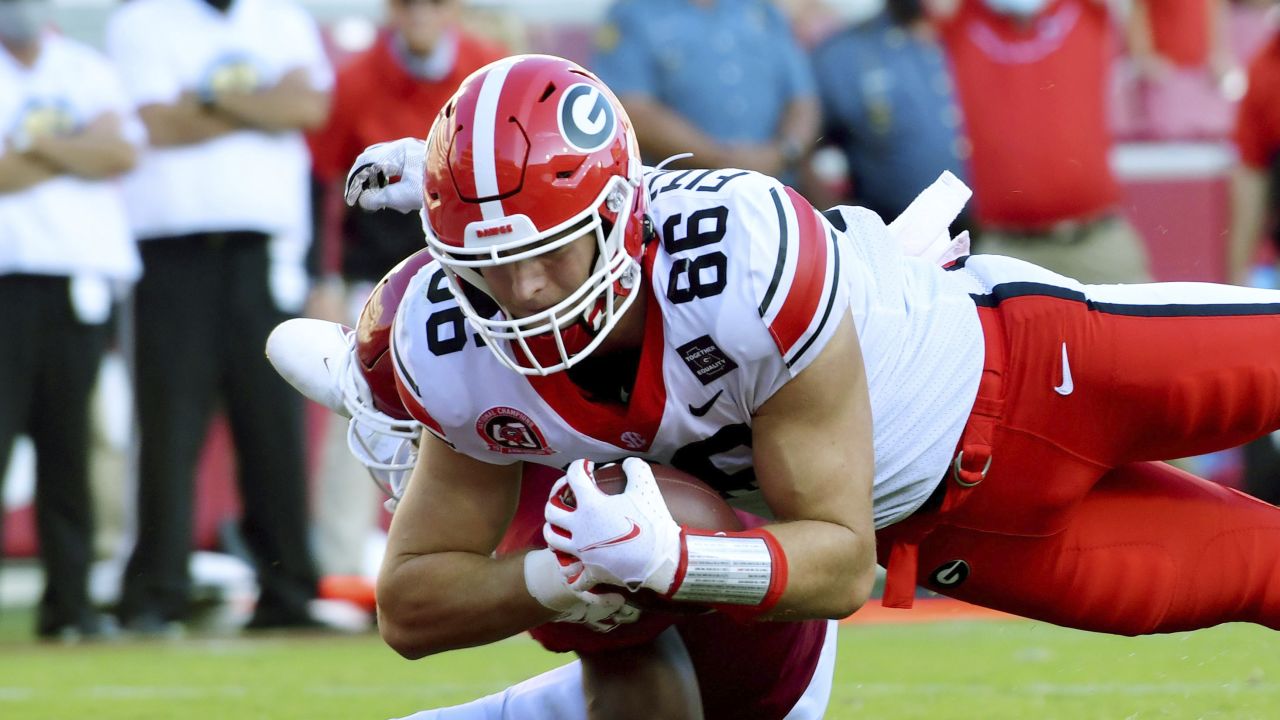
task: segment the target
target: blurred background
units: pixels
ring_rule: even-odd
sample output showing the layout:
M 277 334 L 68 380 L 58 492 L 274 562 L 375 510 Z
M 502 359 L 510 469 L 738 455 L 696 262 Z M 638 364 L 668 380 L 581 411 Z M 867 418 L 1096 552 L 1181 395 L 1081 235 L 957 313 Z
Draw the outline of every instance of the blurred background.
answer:
M 145 394 L 173 381 L 137 350 L 165 343 L 164 320 L 146 309 L 170 305 L 149 281 L 177 270 L 155 250 L 193 241 L 219 263 L 241 233 L 263 238 L 271 317 L 301 314 L 352 323 L 370 287 L 397 261 L 422 245 L 415 217 L 348 215 L 338 189 L 354 156 L 367 144 L 427 132 L 435 111 L 469 70 L 511 52 L 543 52 L 566 56 L 601 74 L 631 113 L 649 163 L 689 150 L 688 167 L 744 167 L 773 174 L 796 186 L 817 206 L 863 203 L 890 219 L 944 169 L 968 180 L 976 197 L 956 228 L 972 232 L 976 249 L 1019 255 L 1092 283 L 1173 279 L 1274 285 L 1275 158 L 1280 144 L 1280 73 L 1249 69 L 1256 59 L 1276 55 L 1276 4 L 1267 0 L 714 0 L 577 0 L 238 0 L 207 5 L 231 18 L 246 4 L 300 8 L 280 30 L 281 56 L 255 65 L 253 36 L 240 44 L 239 65 L 216 65 L 217 51 L 173 40 L 197 32 L 163 7 L 201 5 L 205 0 L 44 0 L 42 18 L 55 37 L 77 42 L 114 69 L 127 104 L 110 112 L 145 127 L 146 134 L 121 131 L 138 156 L 119 171 L 90 173 L 44 159 L 59 172 L 117 192 L 141 252 L 141 278 L 121 276 L 113 285 L 109 333 L 91 396 L 66 411 L 88 419 L 87 465 L 93 513 L 76 526 L 92 538 L 87 602 L 140 633 L 180 633 L 189 626 L 367 628 L 386 515 L 375 487 L 345 451 L 344 425 L 313 405 L 298 413 L 302 492 L 253 498 L 273 511 L 257 521 L 243 511 L 254 486 L 245 472 L 281 450 L 255 447 L 245 437 L 292 431 L 227 420 L 261 412 L 239 408 L 244 385 L 211 371 L 208 393 L 191 398 L 202 410 L 151 421 L 200 439 L 171 472 L 191 486 L 191 496 L 149 500 L 167 480 L 146 479 Z M 21 419 L 0 425 L 0 446 L 14 437 L 5 475 L 0 611 L 49 604 L 36 507 L 40 445 Z M 74 137 L 89 124 L 33 124 L 29 98 L 40 98 L 38 63 L 23 65 L 23 39 L 5 35 L 0 15 L 0 70 L 28 80 L 26 101 L 0 74 L 0 127 L 9 155 L 39 152 L 39 135 Z M 1280 457 L 1268 439 L 1255 447 L 1182 461 L 1201 474 L 1276 502 Z M 25 266 L 16 223 L 36 186 L 8 188 L 0 181 L 0 279 L 51 272 L 77 279 L 82 270 Z M 257 603 L 276 561 L 263 547 L 301 542 L 297 587 L 306 613 L 265 615 Z M 169 601 L 158 588 L 130 588 L 123 578 L 149 576 L 146 543 L 174 546 L 188 570 Z M 257 215 L 233 212 L 235 190 L 296 172 L 308 180 L 290 185 L 293 195 Z M 230 192 L 186 184 L 180 152 L 225 153 L 240 160 L 217 178 Z M 38 623 L 38 635 L 72 641 L 104 632 L 95 614 L 74 610 Z M 307 165 L 294 168 L 229 144 L 252 135 L 294 144 Z M 209 113 L 228 125 L 187 136 L 162 109 Z M 156 218 L 167 191 L 213 198 L 186 216 Z M 299 517 L 305 538 L 259 538 L 258 525 Z M 215 342 L 243 344 L 260 357 L 262 338 L 233 329 Z M 169 96 L 149 76 L 173 62 Z M 191 521 L 158 529 L 165 514 L 184 517 L 189 503 Z M 316 40 L 319 56 L 285 53 Z M 209 68 L 177 68 L 203 52 Z M 252 106 L 271 93 L 281 107 Z M 0 392 L 0 410 L 20 400 Z M 177 538 L 190 534 L 190 557 Z M 169 366 L 186 363 L 176 349 Z

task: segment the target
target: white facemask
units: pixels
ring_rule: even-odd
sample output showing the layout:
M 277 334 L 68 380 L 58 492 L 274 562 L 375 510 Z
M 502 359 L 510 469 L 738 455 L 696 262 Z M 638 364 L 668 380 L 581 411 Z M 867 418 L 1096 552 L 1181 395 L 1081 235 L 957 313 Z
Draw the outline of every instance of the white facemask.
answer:
M 1049 4 L 1049 0 L 983 0 L 984 4 L 993 11 L 1000 14 L 1022 17 L 1030 17 L 1036 15 Z
M 44 0 L 0 0 L 0 39 L 15 42 L 28 42 L 37 38 L 50 19 L 50 4 Z

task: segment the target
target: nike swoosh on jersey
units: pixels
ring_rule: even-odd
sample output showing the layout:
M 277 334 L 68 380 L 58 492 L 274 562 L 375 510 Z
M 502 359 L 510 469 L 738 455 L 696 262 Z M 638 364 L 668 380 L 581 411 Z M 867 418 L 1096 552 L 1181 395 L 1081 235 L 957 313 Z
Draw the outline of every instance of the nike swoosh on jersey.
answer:
M 704 417 L 710 410 L 723 392 L 723 390 L 719 390 L 713 395 L 711 399 L 701 406 L 695 406 L 691 404 L 688 407 L 690 413 L 696 417 Z
M 605 540 L 580 548 L 578 552 L 584 552 L 605 547 L 622 544 L 634 539 L 641 534 L 641 529 L 635 521 L 628 518 L 631 523 L 631 528 L 625 533 L 610 539 Z
M 1062 361 L 1062 384 L 1053 388 L 1059 395 L 1066 396 L 1072 394 L 1074 387 L 1067 352 L 1066 342 L 1064 342 L 1061 347 Z

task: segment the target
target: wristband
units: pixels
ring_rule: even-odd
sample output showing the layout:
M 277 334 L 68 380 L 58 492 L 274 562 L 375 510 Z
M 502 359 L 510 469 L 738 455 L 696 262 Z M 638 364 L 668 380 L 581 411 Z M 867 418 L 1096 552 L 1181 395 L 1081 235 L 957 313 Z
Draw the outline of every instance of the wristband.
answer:
M 669 596 L 672 600 L 705 603 L 715 606 L 732 606 L 736 608 L 735 616 L 749 609 L 749 615 L 764 614 L 776 604 L 785 588 L 787 579 L 787 562 L 781 546 L 772 534 L 761 528 L 737 532 L 713 532 L 682 528 L 681 558 Z

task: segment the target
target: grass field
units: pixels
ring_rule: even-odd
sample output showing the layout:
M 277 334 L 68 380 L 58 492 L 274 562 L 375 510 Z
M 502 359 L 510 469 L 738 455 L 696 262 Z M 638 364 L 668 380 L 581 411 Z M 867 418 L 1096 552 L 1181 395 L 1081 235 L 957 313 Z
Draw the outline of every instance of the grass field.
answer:
M 1023 620 L 846 626 L 841 630 L 839 662 L 829 718 L 1032 719 L 1222 718 L 1268 720 L 1280 718 L 1280 636 L 1255 626 L 1231 625 L 1193 633 L 1132 639 L 1076 632 Z M 470 700 L 565 661 L 523 638 L 415 662 L 403 661 L 372 635 L 345 637 L 194 638 L 181 641 L 129 642 L 72 647 L 37 645 L 20 639 L 26 632 L 9 616 L 0 625 L 0 719 L 91 718 L 95 720 L 330 719 L 375 720 L 406 715 L 418 709 Z

